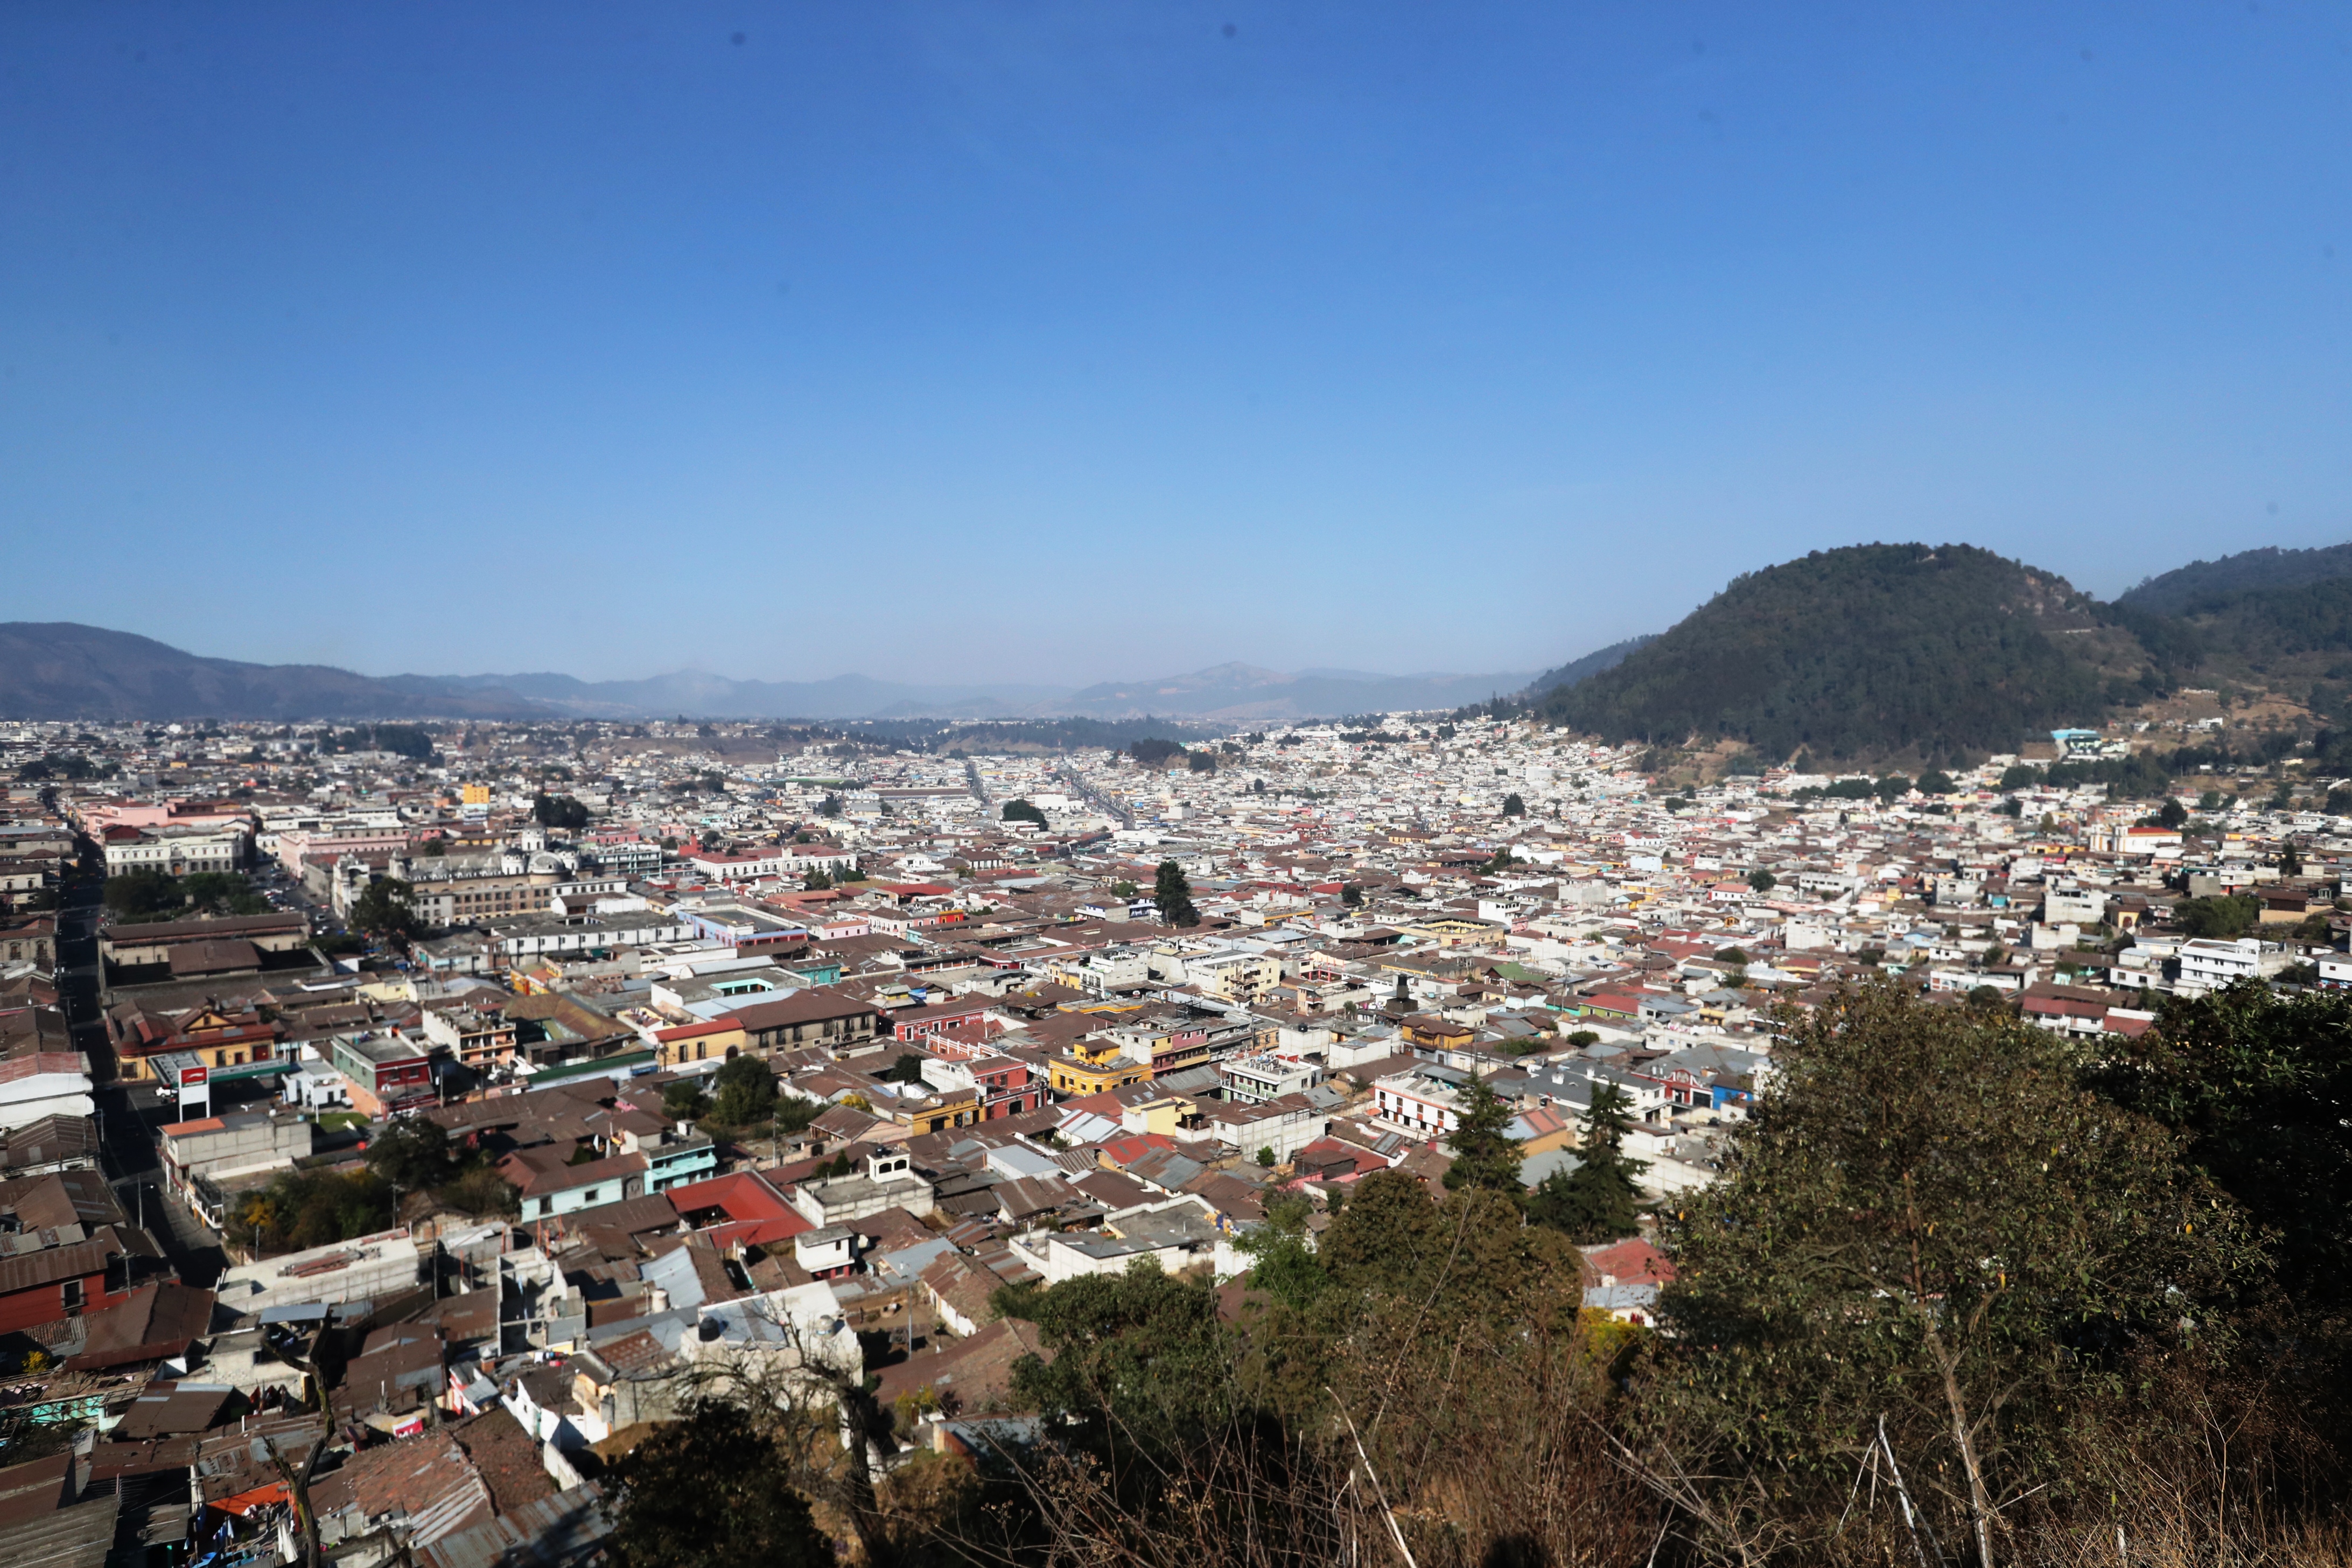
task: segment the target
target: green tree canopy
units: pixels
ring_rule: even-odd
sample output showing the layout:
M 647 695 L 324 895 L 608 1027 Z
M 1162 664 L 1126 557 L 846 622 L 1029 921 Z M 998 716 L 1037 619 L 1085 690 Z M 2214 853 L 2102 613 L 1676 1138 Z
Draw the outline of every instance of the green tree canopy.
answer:
M 101 896 L 108 909 L 119 919 L 125 921 L 149 921 L 171 918 L 184 910 L 186 900 L 178 879 L 160 870 L 136 869 L 107 878 Z
M 2187 1136 L 2189 1155 L 2225 1187 L 2255 1221 L 2277 1236 L 2282 1283 L 2295 1292 L 2317 1290 L 2327 1302 L 2344 1302 L 2352 1276 L 2352 1132 L 2345 1115 L 2352 1101 L 2352 995 L 2330 990 L 2282 997 L 2260 981 L 2247 980 L 2202 996 L 2170 1000 L 2157 1030 L 2119 1045 L 2095 1080 L 2114 1100 Z
M 1034 1322 L 1052 1360 L 1025 1355 L 1013 1368 L 1013 1392 L 1027 1406 L 1068 1420 L 1073 1436 L 1097 1448 L 1131 1446 L 1151 1454 L 1171 1455 L 1197 1441 L 1234 1409 L 1234 1387 L 1228 1373 L 1232 1350 L 1213 1288 L 1204 1281 L 1165 1273 L 1150 1259 L 1139 1259 L 1121 1274 L 1079 1276 L 1045 1289 L 1012 1286 L 997 1290 L 992 1301 L 1003 1316 Z
M 713 1078 L 714 1101 L 711 1115 L 717 1120 L 731 1126 L 745 1126 L 769 1119 L 778 1100 L 773 1070 L 765 1060 L 750 1055 L 740 1055 L 724 1065 Z
M 372 1139 L 363 1153 L 366 1163 L 375 1173 L 404 1193 L 439 1188 L 456 1177 L 458 1163 L 446 1131 L 440 1123 L 424 1116 L 398 1117 Z
M 349 921 L 354 930 L 396 943 L 413 937 L 418 925 L 408 902 L 414 889 L 406 880 L 386 877 L 371 882 L 351 906 Z
M 591 821 L 591 815 L 587 807 L 576 798 L 567 795 L 551 795 L 542 793 L 534 796 L 533 816 L 544 827 L 559 831 L 575 831 L 585 828 Z
M 194 910 L 209 914 L 245 915 L 267 913 L 270 907 L 266 898 L 255 891 L 247 877 L 236 872 L 195 872 L 180 879 L 179 889 Z
M 1780 1076 L 1751 1120 L 1735 1128 L 1726 1177 L 1667 1215 L 1662 1236 L 1681 1273 L 1661 1302 L 1672 1345 L 1649 1394 L 1703 1441 L 1709 1473 L 1756 1477 L 1781 1496 L 1843 1497 L 1881 1422 L 1942 1535 L 1990 1564 L 1996 1513 L 2031 1490 L 2067 1484 L 2060 1456 L 2072 1409 L 2111 1376 L 2114 1363 L 2094 1349 L 2124 1339 L 2170 1340 L 2210 1355 L 2227 1336 L 2220 1308 L 2263 1266 L 2251 1232 L 2213 1186 L 2179 1160 L 2173 1134 L 2084 1089 L 2074 1044 L 2001 1015 L 1974 1016 L 1925 1003 L 1896 984 L 1877 981 L 1794 1019 L 1774 1054 Z
M 2175 906 L 2174 918 L 2183 932 L 2191 938 L 2230 940 L 2244 935 L 2258 923 L 2261 912 L 2261 900 L 2247 895 L 2224 895 L 2184 900 Z
M 807 1501 L 785 1483 L 790 1457 L 779 1451 L 772 1436 L 738 1405 L 704 1401 L 687 1412 L 687 1418 L 664 1424 L 611 1467 L 615 1505 L 610 1551 L 619 1568 L 832 1568 L 835 1561 L 831 1542 L 817 1526 Z
M 1045 811 L 1024 797 L 1005 802 L 1001 813 L 1001 819 L 1007 822 L 1026 821 L 1042 827 L 1048 826 Z
M 1181 742 L 1159 737 L 1143 737 L 1133 742 L 1129 748 L 1129 753 L 1139 762 L 1148 765 L 1155 765 L 1186 754 L 1186 749 Z

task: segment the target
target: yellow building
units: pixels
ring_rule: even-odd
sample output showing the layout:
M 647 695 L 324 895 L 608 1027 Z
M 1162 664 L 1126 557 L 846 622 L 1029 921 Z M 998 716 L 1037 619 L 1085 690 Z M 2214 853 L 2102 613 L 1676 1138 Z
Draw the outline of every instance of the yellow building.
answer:
M 1049 1063 L 1048 1082 L 1056 1093 L 1074 1098 L 1103 1093 L 1128 1084 L 1149 1081 L 1153 1075 L 1150 1066 L 1124 1057 L 1115 1047 L 1088 1057 L 1075 1054 L 1055 1057 Z

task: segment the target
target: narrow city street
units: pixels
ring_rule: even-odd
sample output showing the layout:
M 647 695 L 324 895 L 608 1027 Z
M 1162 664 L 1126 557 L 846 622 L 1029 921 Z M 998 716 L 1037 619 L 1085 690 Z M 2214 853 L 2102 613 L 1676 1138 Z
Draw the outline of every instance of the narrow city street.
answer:
M 94 1096 L 104 1173 L 125 1209 L 152 1235 L 186 1284 L 209 1288 L 226 1266 L 220 1239 L 164 1190 L 154 1131 L 171 1117 L 162 1094 L 152 1085 L 125 1083 L 114 1078 L 116 1068 L 100 1012 L 104 986 L 96 937 L 101 911 L 102 878 L 93 872 L 76 877 L 60 890 L 58 976 L 61 1003 L 76 1045 L 89 1054 L 97 1083 Z

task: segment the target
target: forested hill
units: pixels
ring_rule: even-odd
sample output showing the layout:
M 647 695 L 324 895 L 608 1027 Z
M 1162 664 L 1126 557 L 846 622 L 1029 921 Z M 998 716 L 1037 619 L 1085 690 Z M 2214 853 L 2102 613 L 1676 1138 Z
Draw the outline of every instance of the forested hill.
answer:
M 2166 616 L 2191 616 L 2221 611 L 2245 594 L 2299 588 L 2325 581 L 2352 578 L 2352 543 L 2322 548 L 2292 550 L 2265 547 L 2207 561 L 2200 560 L 2147 580 L 2119 596 L 2117 604 Z
M 1613 741 L 1680 744 L 1691 739 L 1738 741 L 1776 762 L 1803 749 L 1827 759 L 1915 751 L 1928 760 L 2010 750 L 2039 731 L 2098 721 L 2116 700 L 2156 679 L 2146 648 L 2101 605 L 2060 578 L 1969 545 L 1874 544 L 1820 552 L 1740 577 L 1673 628 L 1603 672 L 1541 698 L 1538 710 L 1551 721 Z
M 1533 694 L 1576 685 L 1621 663 L 1633 652 L 1655 639 L 1655 634 L 1647 634 L 1614 643 L 1543 673 L 1529 684 L 1528 690 Z

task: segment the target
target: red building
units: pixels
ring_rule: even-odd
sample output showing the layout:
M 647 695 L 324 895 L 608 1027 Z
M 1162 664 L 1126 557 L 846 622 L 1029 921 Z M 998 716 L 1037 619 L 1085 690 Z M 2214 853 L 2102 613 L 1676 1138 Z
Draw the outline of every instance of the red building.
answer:
M 354 1036 L 335 1036 L 329 1040 L 326 1058 L 350 1084 L 352 1106 L 373 1116 L 383 1116 L 436 1103 L 437 1097 L 432 1079 L 430 1055 L 425 1047 L 398 1034 L 369 1032 Z
M 0 1333 L 18 1331 L 108 1308 L 129 1300 L 132 1293 L 131 1263 L 128 1247 L 113 1226 L 105 1226 L 87 1240 L 0 1258 Z

